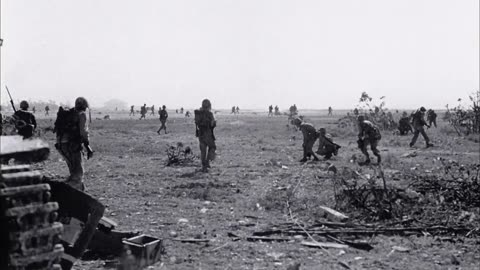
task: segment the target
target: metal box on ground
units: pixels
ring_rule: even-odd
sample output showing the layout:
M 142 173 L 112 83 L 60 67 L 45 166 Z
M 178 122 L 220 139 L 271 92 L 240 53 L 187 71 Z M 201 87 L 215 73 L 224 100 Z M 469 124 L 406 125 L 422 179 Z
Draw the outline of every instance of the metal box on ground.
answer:
M 156 238 L 142 234 L 138 236 L 123 240 L 123 244 L 131 250 L 132 254 L 136 260 L 136 264 L 139 268 L 151 265 L 161 260 L 161 256 L 164 252 L 163 244 L 161 239 Z

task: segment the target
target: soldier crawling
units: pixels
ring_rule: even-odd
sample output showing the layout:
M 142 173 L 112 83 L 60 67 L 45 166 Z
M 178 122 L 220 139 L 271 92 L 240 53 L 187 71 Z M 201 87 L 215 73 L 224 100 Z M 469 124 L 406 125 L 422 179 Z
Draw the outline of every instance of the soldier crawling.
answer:
M 381 138 L 381 136 L 379 128 L 371 122 L 365 119 L 363 115 L 357 117 L 359 130 L 358 136 L 358 140 L 357 142 L 359 147 L 366 158 L 364 162 L 359 163 L 359 165 L 367 165 L 371 163 L 370 158 L 366 147 L 370 144 L 371 149 L 373 153 L 377 158 L 377 163 L 380 164 L 381 160 L 380 152 L 377 148 L 379 142 Z
M 78 97 L 75 102 L 75 107 L 69 110 L 64 110 L 61 106 L 57 114 L 57 118 L 55 122 L 56 142 L 55 146 L 56 148 L 64 158 L 69 169 L 70 175 L 67 180 L 66 183 L 75 188 L 83 191 L 85 187 L 83 183 L 83 175 L 84 173 L 82 155 L 82 145 L 87 149 L 87 159 L 89 159 L 93 156 L 93 152 L 89 145 L 89 137 L 87 117 L 85 111 L 89 106 L 87 100 L 82 97 Z
M 202 169 L 203 172 L 208 172 L 208 169 L 211 168 L 210 163 L 211 160 L 212 162 L 215 158 L 215 154 L 216 148 L 214 132 L 213 131 L 216 126 L 216 121 L 212 112 L 211 111 L 211 102 L 207 99 L 202 100 L 202 107 L 194 111 L 196 128 L 196 136 L 198 136 L 201 155 Z
M 303 158 L 299 161 L 302 162 L 306 162 L 310 157 L 311 159 L 312 155 L 314 160 L 316 161 L 320 160 L 318 158 L 313 151 L 313 146 L 318 137 L 317 133 L 314 126 L 313 125 L 309 123 L 303 122 L 303 120 L 297 117 L 298 118 L 296 118 L 292 120 L 292 124 L 296 126 L 299 130 L 300 129 L 303 135 L 303 142 L 302 146 L 303 150 Z
M 17 130 L 18 135 L 21 135 L 25 139 L 32 137 L 37 126 L 36 120 L 34 115 L 32 113 L 28 112 L 29 105 L 27 101 L 24 100 L 20 102 L 20 110 L 17 110 L 13 115 L 14 120 L 15 118 L 15 126 Z

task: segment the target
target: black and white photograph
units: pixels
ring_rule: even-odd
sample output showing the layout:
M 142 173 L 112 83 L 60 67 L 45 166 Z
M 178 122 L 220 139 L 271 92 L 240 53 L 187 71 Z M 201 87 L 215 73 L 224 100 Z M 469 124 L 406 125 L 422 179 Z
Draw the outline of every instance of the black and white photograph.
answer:
M 459 270 L 480 269 L 480 0 L 51 0 L 0 0 L 0 270 L 190 270 L 438 269 Z

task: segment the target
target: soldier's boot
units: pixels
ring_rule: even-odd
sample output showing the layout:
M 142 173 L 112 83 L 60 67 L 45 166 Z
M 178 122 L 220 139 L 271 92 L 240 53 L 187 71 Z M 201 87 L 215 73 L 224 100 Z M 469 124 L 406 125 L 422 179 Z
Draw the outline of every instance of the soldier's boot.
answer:
M 433 147 L 434 145 L 432 143 L 428 142 L 426 144 L 426 148 Z
M 300 162 L 302 162 L 302 163 L 307 161 L 307 158 L 305 157 L 301 159 Z

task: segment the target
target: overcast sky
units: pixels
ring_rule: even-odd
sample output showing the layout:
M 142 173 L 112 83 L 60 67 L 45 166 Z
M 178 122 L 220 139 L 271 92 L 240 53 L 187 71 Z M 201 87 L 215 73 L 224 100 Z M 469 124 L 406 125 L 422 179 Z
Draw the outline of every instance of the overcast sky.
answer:
M 271 104 L 277 104 L 283 109 L 294 103 L 300 108 L 324 109 L 330 105 L 335 108 L 350 108 L 355 105 L 363 90 L 376 97 L 386 96 L 387 106 L 399 108 L 415 108 L 419 106 L 443 108 L 446 103 L 454 104 L 458 97 L 465 97 L 479 87 L 479 0 L 190 0 L 1 0 L 1 36 L 4 40 L 1 55 L 1 95 L 3 103 L 6 93 L 3 85 L 8 85 L 17 99 L 52 99 L 62 102 L 84 96 L 97 106 L 112 98 L 119 98 L 131 104 L 166 105 L 171 108 L 180 107 L 198 107 L 204 97 L 209 97 L 216 108 L 227 108 L 237 104 L 240 108 L 265 108 Z

